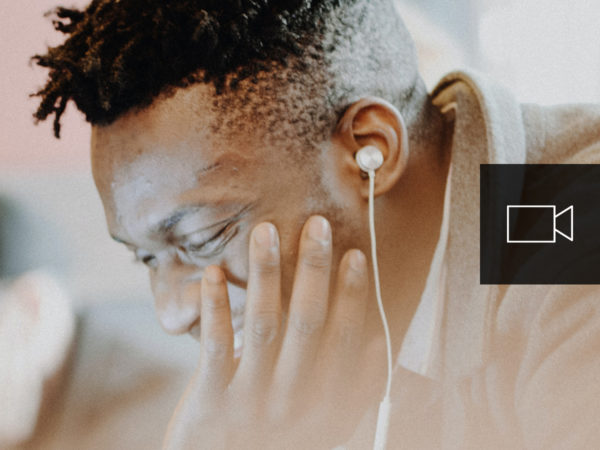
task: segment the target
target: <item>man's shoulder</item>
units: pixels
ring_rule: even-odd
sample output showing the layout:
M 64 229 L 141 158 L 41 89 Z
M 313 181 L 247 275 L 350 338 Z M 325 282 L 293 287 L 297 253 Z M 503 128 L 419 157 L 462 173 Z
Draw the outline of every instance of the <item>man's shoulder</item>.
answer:
M 600 286 L 590 285 L 514 285 L 507 288 L 500 297 L 494 325 L 495 347 L 503 353 L 510 351 L 516 356 L 515 363 L 521 365 L 521 376 L 530 377 L 544 360 L 552 360 L 552 367 L 560 370 L 561 362 L 565 364 L 563 368 L 571 370 L 590 363 L 590 351 L 596 347 L 600 341 Z M 596 350 L 595 357 L 600 364 Z
M 528 163 L 567 163 L 571 164 L 600 163 L 600 104 L 572 104 L 553 106 L 542 106 L 531 104 L 523 104 L 522 107 L 524 128 L 526 137 Z
M 525 323 L 528 330 L 532 331 L 531 326 L 536 317 L 546 322 L 548 317 L 558 317 L 570 310 L 586 311 L 588 315 L 596 316 L 600 324 L 600 286 L 594 285 L 509 285 L 499 290 L 498 303 L 498 314 L 501 326 L 509 327 L 509 323 L 514 323 L 514 317 L 518 316 L 521 322 Z

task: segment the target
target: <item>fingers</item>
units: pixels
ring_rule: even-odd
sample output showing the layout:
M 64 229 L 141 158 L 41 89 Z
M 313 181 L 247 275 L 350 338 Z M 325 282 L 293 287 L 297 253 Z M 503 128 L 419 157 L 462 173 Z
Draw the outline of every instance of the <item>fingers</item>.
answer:
M 361 250 L 350 250 L 345 254 L 340 263 L 336 280 L 336 289 L 330 308 L 318 365 L 323 377 L 318 390 L 322 398 L 327 396 L 333 410 L 346 411 L 346 418 L 339 433 L 348 432 L 354 428 L 361 415 L 362 407 L 369 398 L 362 395 L 364 391 L 372 392 L 371 387 L 376 381 L 371 376 L 373 370 L 378 371 L 385 366 L 372 366 L 373 359 L 365 352 L 365 326 L 368 301 L 369 281 L 367 260 Z
M 327 314 L 331 263 L 331 231 L 329 223 L 322 217 L 316 216 L 310 218 L 304 227 L 302 233 L 299 254 L 285 335 L 275 375 L 275 381 L 283 396 L 291 395 L 307 376 L 307 372 L 311 367 L 318 349 Z
M 350 250 L 344 256 L 340 264 L 337 280 L 336 293 L 330 309 L 324 342 L 323 357 L 331 372 L 335 374 L 343 374 L 352 368 L 361 351 L 366 314 L 369 283 L 366 258 L 360 250 Z
M 249 267 L 249 272 L 246 307 L 244 321 L 244 349 L 236 377 L 248 390 L 260 394 L 269 382 L 278 347 L 281 317 L 281 283 L 279 241 L 277 231 L 271 223 L 264 223 L 257 226 L 253 231 L 250 242 Z
M 385 337 L 381 335 L 373 338 L 368 342 L 364 346 L 361 357 L 364 362 L 363 367 L 357 375 L 362 381 L 364 387 L 359 394 L 359 401 L 366 402 L 370 399 L 382 397 L 384 393 L 387 379 L 387 349 Z
M 231 378 L 233 367 L 233 334 L 230 309 L 224 273 L 217 266 L 210 266 L 205 269 L 201 287 L 201 360 L 199 369 L 201 396 L 205 398 L 213 398 L 225 390 Z

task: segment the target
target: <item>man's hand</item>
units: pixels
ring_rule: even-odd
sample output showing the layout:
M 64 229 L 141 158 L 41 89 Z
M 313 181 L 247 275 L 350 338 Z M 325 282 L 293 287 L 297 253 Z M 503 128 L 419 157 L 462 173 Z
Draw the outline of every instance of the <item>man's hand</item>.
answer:
M 358 250 L 349 250 L 342 259 L 330 302 L 330 282 L 332 251 L 330 226 L 324 218 L 316 216 L 309 219 L 302 232 L 299 255 L 286 323 L 282 323 L 279 241 L 275 227 L 267 222 L 254 228 L 250 241 L 250 261 L 244 329 L 244 348 L 237 368 L 233 353 L 233 334 L 225 279 L 222 271 L 214 265 L 206 268 L 201 284 L 201 357 L 199 367 L 171 420 L 165 441 L 165 449 L 207 449 L 330 448 L 343 443 L 349 438 L 368 407 L 378 402 L 381 386 L 374 375 L 382 361 L 382 346 L 377 344 L 366 346 L 364 329 L 369 282 L 367 263 L 364 254 Z

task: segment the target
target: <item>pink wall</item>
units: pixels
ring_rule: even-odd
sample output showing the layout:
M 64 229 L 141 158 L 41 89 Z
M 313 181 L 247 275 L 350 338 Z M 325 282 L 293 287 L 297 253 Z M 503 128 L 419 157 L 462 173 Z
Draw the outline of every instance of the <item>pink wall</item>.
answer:
M 0 172 L 61 170 L 74 171 L 89 170 L 89 127 L 72 105 L 66 112 L 63 122 L 63 137 L 57 141 L 52 134 L 52 126 L 50 122 L 34 126 L 31 114 L 35 110 L 37 100 L 28 98 L 28 94 L 36 90 L 45 80 L 45 71 L 29 65 L 29 56 L 45 51 L 45 45 L 58 44 L 59 33 L 55 32 L 48 18 L 43 17 L 44 13 L 62 2 L 56 0 L 0 1 L 0 53 L 1 57 L 0 72 Z M 81 6 L 87 4 L 89 0 L 70 0 L 67 4 Z

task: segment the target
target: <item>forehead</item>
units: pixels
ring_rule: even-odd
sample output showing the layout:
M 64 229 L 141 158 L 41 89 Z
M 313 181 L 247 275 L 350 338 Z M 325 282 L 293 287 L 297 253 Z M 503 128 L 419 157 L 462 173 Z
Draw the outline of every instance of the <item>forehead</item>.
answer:
M 236 180 L 251 177 L 254 169 L 264 170 L 265 160 L 260 153 L 265 151 L 264 146 L 251 144 L 253 137 L 247 136 L 242 137 L 233 132 L 222 130 L 215 133 L 214 123 L 218 118 L 213 103 L 214 98 L 209 86 L 198 84 L 186 89 L 180 89 L 171 97 L 159 99 L 146 109 L 129 113 L 108 126 L 94 126 L 92 132 L 92 168 L 95 181 L 106 210 L 111 229 L 125 216 L 151 205 L 164 204 L 166 209 L 173 200 L 182 201 L 182 193 L 201 187 L 208 194 L 213 193 L 212 198 L 223 196 L 224 201 L 236 192 Z
M 172 185 L 196 182 L 197 175 L 212 168 L 218 163 L 226 162 L 251 168 L 264 159 L 260 155 L 265 149 L 259 136 L 239 132 L 235 124 L 226 128 L 218 126 L 229 112 L 216 109 L 214 88 L 209 85 L 197 84 L 184 89 L 177 89 L 172 96 L 156 99 L 152 105 L 144 109 L 130 112 L 109 125 L 92 127 L 92 168 L 95 180 L 100 190 L 105 190 L 108 184 L 133 179 L 152 179 L 165 178 L 165 173 L 170 175 L 164 184 Z
M 174 159 L 181 158 L 197 147 L 201 143 L 212 143 L 210 126 L 217 116 L 211 105 L 212 93 L 207 85 L 198 84 L 187 89 L 177 89 L 172 96 L 155 100 L 149 107 L 139 110 L 134 110 L 117 119 L 114 123 L 104 126 L 93 126 L 92 131 L 92 161 L 94 170 L 125 166 L 139 159 L 140 155 L 159 155 L 170 156 Z M 198 151 L 195 157 L 203 157 L 203 151 Z

